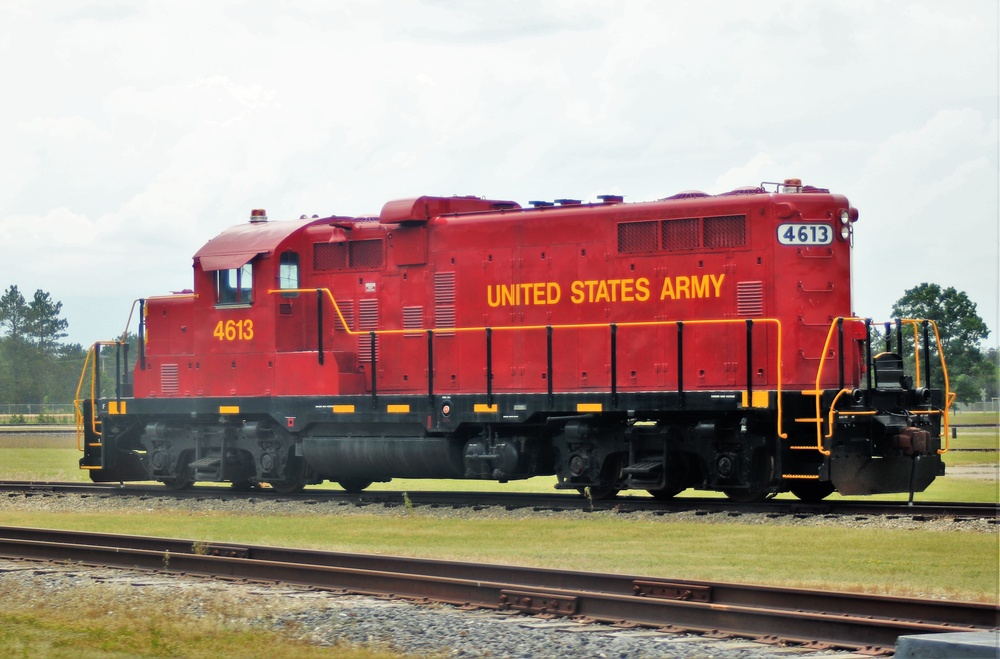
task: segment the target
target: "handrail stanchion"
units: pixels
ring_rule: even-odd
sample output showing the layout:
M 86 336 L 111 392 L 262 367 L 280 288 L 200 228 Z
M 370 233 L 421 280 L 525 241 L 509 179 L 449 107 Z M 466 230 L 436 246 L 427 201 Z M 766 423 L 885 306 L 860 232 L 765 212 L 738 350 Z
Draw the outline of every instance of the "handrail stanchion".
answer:
M 115 359 L 115 365 L 116 369 L 115 374 L 115 397 L 117 402 L 120 402 L 121 398 L 121 344 L 116 342 Z
M 752 337 L 753 333 L 753 319 L 746 319 L 746 348 L 747 354 L 746 358 L 747 366 L 747 402 L 748 406 L 753 407 L 752 397 L 753 381 L 753 362 L 752 357 L 753 341 Z
M 871 392 L 873 383 L 872 379 L 873 375 L 873 366 L 871 342 L 872 340 L 871 328 L 872 318 L 865 318 L 866 342 L 866 376 L 867 384 L 865 394 L 865 406 L 870 408 L 871 402 Z
M 925 367 L 925 382 L 924 386 L 931 389 L 931 368 L 929 344 L 928 322 L 925 318 L 922 323 L 923 329 L 923 355 Z
M 145 346 L 145 299 L 139 298 L 139 317 L 138 338 L 139 354 L 140 370 L 145 371 L 146 369 Z
M 100 342 L 95 344 L 95 359 L 94 382 L 95 395 L 93 396 L 94 400 L 101 397 L 101 375 L 100 360 L 102 343 Z
M 677 381 L 679 404 L 683 408 L 685 404 L 685 399 L 683 381 L 684 364 L 683 359 L 684 352 L 683 347 L 683 330 L 684 326 L 683 321 L 676 321 L 677 331 Z
M 838 332 L 838 346 L 839 384 L 838 389 L 843 391 L 845 384 L 845 374 L 844 351 L 844 330 L 843 328 L 844 318 L 839 316 L 837 320 Z
M 369 334 L 370 338 L 371 378 L 372 399 L 373 403 L 377 401 L 377 378 L 376 355 L 376 333 L 373 329 Z
M 546 326 L 547 358 L 547 388 L 548 404 L 551 409 L 554 405 L 553 372 L 553 329 L 550 325 Z
M 323 332 L 323 314 L 322 293 L 322 289 L 316 289 L 317 317 L 317 344 L 318 362 L 320 366 L 324 365 Z
M 434 371 L 433 366 L 433 329 L 426 329 L 427 339 L 428 373 L 428 394 L 429 402 L 432 406 L 434 403 L 434 380 L 433 375 Z
M 486 369 L 487 405 L 492 406 L 493 402 L 492 385 L 492 328 L 486 326 L 485 330 L 486 338 Z
M 617 377 L 617 324 L 611 322 L 610 326 L 611 336 L 611 353 L 610 357 L 611 379 L 611 386 L 612 406 L 618 408 Z

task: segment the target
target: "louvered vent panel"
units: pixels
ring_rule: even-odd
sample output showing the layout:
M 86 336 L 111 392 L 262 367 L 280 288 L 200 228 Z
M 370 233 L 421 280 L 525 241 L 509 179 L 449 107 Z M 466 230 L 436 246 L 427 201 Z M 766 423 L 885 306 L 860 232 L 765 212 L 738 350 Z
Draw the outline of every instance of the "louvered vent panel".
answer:
M 664 220 L 661 224 L 663 250 L 697 249 L 700 245 L 699 236 L 699 218 L 684 218 L 673 220 Z
M 759 281 L 737 282 L 737 313 L 739 317 L 762 316 L 764 311 L 763 306 L 763 282 Z
M 336 300 L 336 304 L 344 318 L 348 328 L 353 331 L 356 327 L 354 317 L 354 300 Z M 339 318 L 336 318 L 334 323 L 335 331 L 346 331 Z
M 704 236 L 703 247 L 710 248 L 740 247 L 746 245 L 746 215 L 735 215 L 734 216 L 712 217 L 704 218 Z
M 642 222 L 620 223 L 618 227 L 618 253 L 630 253 L 652 251 L 658 250 L 657 224 L 654 220 L 649 222 Z
M 162 364 L 160 369 L 161 381 L 161 394 L 176 394 L 179 389 L 179 373 L 177 364 Z
M 419 330 L 423 328 L 423 306 L 403 306 L 403 329 Z M 422 333 L 420 331 L 407 333 L 403 336 L 410 337 L 420 337 Z
M 358 316 L 359 320 L 358 330 L 364 333 L 358 336 L 358 361 L 371 363 L 371 337 L 369 331 L 378 329 L 378 300 L 374 299 L 359 300 Z M 378 359 L 378 340 L 376 337 L 376 362 Z
M 455 301 L 456 297 L 455 272 L 440 272 L 435 274 L 434 282 L 435 294 L 435 334 L 439 336 L 453 336 L 454 332 L 440 332 L 444 328 L 454 328 L 456 321 Z

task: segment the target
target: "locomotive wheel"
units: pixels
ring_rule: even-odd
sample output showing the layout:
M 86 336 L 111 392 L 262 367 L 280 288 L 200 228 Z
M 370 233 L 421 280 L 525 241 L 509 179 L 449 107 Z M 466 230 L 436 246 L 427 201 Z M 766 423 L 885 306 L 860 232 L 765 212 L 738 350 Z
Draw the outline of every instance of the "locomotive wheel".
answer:
M 269 484 L 274 491 L 281 494 L 293 494 L 303 491 L 306 485 L 305 481 L 290 479 L 288 480 L 270 481 Z
M 762 502 L 768 498 L 770 494 L 766 489 L 760 488 L 749 488 L 751 489 L 735 491 L 729 490 L 725 491 L 726 497 L 733 502 L 746 504 Z
M 268 481 L 273 490 L 281 494 L 292 494 L 300 492 L 304 489 L 307 483 L 305 469 L 305 464 L 301 458 L 290 456 L 285 471 L 285 477 L 281 479 Z
M 658 489 L 650 489 L 646 491 L 656 500 L 665 501 L 672 499 L 685 488 L 668 487 Z
M 192 486 L 194 481 L 192 479 L 184 477 L 177 477 L 173 478 L 163 479 L 160 481 L 169 488 L 178 491 L 186 489 Z
M 835 491 L 835 488 L 832 482 L 810 481 L 796 482 L 790 489 L 791 493 L 799 499 L 805 502 L 814 503 L 820 501 Z
M 358 494 L 371 485 L 373 481 L 357 480 L 344 480 L 337 483 L 347 492 L 351 494 Z
M 726 490 L 725 495 L 731 500 L 737 503 L 760 503 L 774 494 L 767 489 L 774 471 L 774 461 L 772 457 L 762 451 L 758 451 L 754 454 L 748 489 Z

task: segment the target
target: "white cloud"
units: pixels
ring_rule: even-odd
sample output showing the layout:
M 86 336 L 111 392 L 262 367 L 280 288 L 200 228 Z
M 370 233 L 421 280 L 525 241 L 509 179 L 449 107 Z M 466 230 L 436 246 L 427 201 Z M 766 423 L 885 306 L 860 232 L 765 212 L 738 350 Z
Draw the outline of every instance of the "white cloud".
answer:
M 997 325 L 997 185 L 998 11 L 994 1 L 967 0 L 958 11 L 930 0 L 880 3 L 846 0 L 817 4 L 775 0 L 718 3 L 634 1 L 468 3 L 397 0 L 388 3 L 296 1 L 151 2 L 140 4 L 103 0 L 83 4 L 10 2 L 0 10 L 1 81 L 8 102 L 0 107 L 0 237 L 6 258 L 0 261 L 0 283 L 46 289 L 63 301 L 73 339 L 83 342 L 121 330 L 114 311 L 135 297 L 189 286 L 191 254 L 212 235 L 262 206 L 276 219 L 316 213 L 373 213 L 388 199 L 417 194 L 477 194 L 520 201 L 617 193 L 634 202 L 693 188 L 713 192 L 794 176 L 846 195 L 861 209 L 856 254 L 859 312 L 878 316 L 907 288 L 928 279 L 969 291 L 993 329 Z M 83 279 L 101 283 L 101 314 L 81 304 Z

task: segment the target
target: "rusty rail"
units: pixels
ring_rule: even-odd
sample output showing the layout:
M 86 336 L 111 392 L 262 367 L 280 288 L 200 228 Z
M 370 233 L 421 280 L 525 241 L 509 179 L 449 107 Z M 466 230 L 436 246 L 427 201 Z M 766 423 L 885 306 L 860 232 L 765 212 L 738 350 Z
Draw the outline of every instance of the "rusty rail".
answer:
M 997 627 L 998 607 L 983 604 L 915 599 L 793 589 L 543 569 L 265 547 L 239 544 L 4 527 L 0 529 L 0 556 L 49 560 L 239 579 L 284 582 L 361 594 L 386 595 L 492 609 L 504 609 L 614 623 L 627 622 L 643 626 L 704 632 L 717 631 L 748 637 L 774 636 L 794 643 L 822 643 L 841 648 L 891 648 L 899 635 L 988 630 Z

